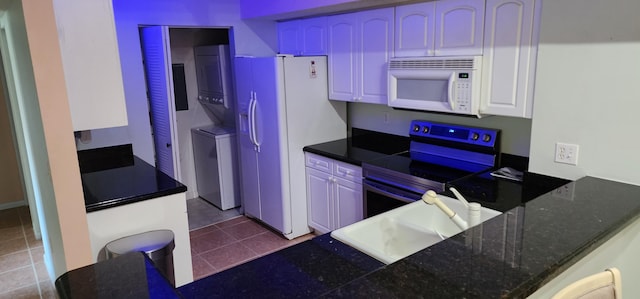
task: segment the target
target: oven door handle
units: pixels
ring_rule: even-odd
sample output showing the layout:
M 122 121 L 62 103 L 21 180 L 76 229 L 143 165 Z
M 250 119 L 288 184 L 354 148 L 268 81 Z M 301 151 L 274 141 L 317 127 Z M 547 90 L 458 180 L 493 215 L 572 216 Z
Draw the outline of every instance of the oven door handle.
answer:
M 367 186 L 368 188 L 373 189 L 373 191 L 377 193 L 397 200 L 410 203 L 419 200 L 419 198 L 410 198 L 397 193 L 391 192 L 388 190 L 384 190 L 378 187 L 377 187 L 375 183 L 372 183 L 364 179 L 363 184 Z

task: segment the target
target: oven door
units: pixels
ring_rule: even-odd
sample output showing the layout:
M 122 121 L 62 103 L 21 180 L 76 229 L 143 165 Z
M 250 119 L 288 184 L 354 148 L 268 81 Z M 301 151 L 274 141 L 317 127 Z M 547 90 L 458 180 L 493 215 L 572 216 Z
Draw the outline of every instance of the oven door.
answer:
M 396 208 L 421 199 L 422 194 L 417 193 L 386 184 L 364 178 L 363 183 L 364 219 Z

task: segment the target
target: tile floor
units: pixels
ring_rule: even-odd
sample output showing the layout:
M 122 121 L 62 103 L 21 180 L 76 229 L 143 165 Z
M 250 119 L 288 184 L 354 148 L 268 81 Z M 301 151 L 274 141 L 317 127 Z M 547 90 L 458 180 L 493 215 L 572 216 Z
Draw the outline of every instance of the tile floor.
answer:
M 312 238 L 314 234 L 310 234 L 291 240 L 286 239 L 278 233 L 274 232 L 255 221 L 244 216 L 241 216 L 195 230 L 190 232 L 194 280 L 202 278 L 276 251 L 294 245 Z
M 57 298 L 55 289 L 48 275 L 43 259 L 44 253 L 41 240 L 35 240 L 28 207 L 24 206 L 0 211 L 0 299 L 6 299 L 23 298 L 27 299 L 36 298 Z
M 241 215 L 240 208 L 231 209 L 224 211 L 221 210 L 201 198 L 187 199 L 187 205 L 189 226 L 189 230 L 192 230 L 208 226 L 212 224 L 224 221 Z

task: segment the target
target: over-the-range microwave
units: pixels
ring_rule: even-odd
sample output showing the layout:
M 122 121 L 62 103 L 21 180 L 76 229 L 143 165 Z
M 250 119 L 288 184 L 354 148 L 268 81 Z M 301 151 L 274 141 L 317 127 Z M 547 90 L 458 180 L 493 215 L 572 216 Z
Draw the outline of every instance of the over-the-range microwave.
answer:
M 391 58 L 388 67 L 388 106 L 396 108 L 470 115 L 480 116 L 480 93 L 482 56 L 461 56 L 459 57 L 425 57 L 403 58 Z

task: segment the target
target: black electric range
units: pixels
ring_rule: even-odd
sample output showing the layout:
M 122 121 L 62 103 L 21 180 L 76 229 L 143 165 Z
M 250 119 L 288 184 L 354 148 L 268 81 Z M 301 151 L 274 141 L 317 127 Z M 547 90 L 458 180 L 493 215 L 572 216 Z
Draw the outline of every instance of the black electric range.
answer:
M 496 129 L 480 128 L 415 120 L 411 122 L 410 135 L 410 150 L 404 153 L 393 155 L 363 163 L 363 185 L 365 217 L 369 217 L 420 199 L 423 193 L 431 189 L 437 192 L 443 192 L 448 184 L 494 169 L 498 164 L 500 131 Z

